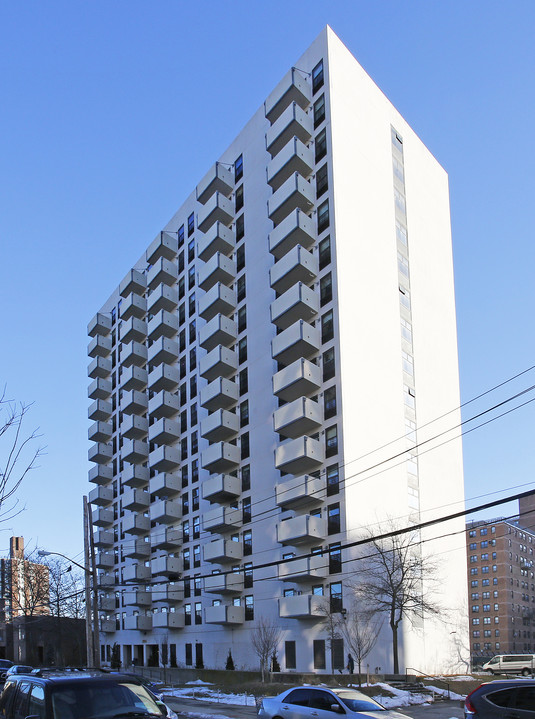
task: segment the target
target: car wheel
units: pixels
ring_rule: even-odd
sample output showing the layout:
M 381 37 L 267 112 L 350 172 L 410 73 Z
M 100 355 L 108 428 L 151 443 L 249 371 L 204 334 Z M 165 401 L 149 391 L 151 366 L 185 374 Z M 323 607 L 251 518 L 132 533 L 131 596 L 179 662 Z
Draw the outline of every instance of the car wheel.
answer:
M 529 669 L 525 668 L 524 668 L 521 673 L 522 673 L 522 676 L 529 676 L 531 673 Z

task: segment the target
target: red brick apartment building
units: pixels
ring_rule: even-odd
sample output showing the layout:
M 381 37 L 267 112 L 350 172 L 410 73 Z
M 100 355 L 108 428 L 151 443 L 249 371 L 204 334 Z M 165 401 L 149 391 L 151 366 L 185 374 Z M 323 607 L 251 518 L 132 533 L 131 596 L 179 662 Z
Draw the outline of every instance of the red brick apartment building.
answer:
M 526 652 L 535 654 L 535 495 L 520 501 L 518 517 L 468 522 L 466 532 L 468 567 L 468 612 L 470 628 L 470 651 L 473 665 L 479 665 L 495 654 Z

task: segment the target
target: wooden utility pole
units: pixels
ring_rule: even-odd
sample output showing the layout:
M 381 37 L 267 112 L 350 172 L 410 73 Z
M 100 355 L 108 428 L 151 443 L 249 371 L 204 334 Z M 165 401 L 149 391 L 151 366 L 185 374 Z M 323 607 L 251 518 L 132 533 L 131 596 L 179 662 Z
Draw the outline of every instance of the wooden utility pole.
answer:
M 91 531 L 89 516 L 89 509 L 88 500 L 86 496 L 83 497 L 83 515 L 84 537 L 84 564 L 85 570 L 84 574 L 85 588 L 85 603 L 86 625 L 86 648 L 87 664 L 88 668 L 94 667 L 94 627 L 92 617 L 91 577 L 92 575 L 90 559 L 90 548 L 89 535 Z

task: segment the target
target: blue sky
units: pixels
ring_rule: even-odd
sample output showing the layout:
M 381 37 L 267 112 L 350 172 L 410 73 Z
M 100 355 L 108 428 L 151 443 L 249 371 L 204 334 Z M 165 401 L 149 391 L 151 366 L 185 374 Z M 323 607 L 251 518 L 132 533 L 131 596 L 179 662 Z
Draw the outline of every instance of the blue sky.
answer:
M 9 397 L 34 404 L 28 426 L 39 426 L 48 451 L 19 492 L 19 516 L 0 525 L 0 553 L 7 549 L 10 534 L 23 534 L 29 544 L 78 555 L 82 547 L 81 498 L 87 491 L 87 322 L 165 223 L 285 73 L 328 22 L 449 173 L 455 263 L 462 401 L 466 401 L 535 363 L 533 272 L 535 257 L 534 227 L 535 5 L 531 0 L 506 3 L 489 0 L 434 2 L 363 0 L 328 2 L 287 0 L 215 2 L 64 1 L 30 2 L 23 0 L 0 5 L 0 182 L 0 244 L 2 256 L 0 381 L 7 384 Z M 534 402 L 466 436 L 464 445 L 466 497 L 491 497 L 534 486 Z M 465 409 L 465 418 L 534 383 L 534 371 Z

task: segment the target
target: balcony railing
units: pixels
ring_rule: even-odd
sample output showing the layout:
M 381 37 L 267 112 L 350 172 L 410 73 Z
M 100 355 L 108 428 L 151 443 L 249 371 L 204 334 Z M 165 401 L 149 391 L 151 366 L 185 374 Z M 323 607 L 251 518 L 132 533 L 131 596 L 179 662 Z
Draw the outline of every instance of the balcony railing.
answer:
M 92 378 L 107 378 L 111 374 L 112 368 L 112 364 L 111 359 L 97 356 L 91 362 L 88 367 L 88 376 Z
M 325 518 L 308 515 L 298 515 L 298 516 L 281 521 L 276 525 L 277 533 L 277 540 L 280 544 L 287 545 L 294 545 L 311 544 L 321 542 L 327 535 L 327 527 Z
M 131 318 L 123 322 L 120 327 L 119 335 L 120 341 L 124 344 L 134 341 L 143 342 L 147 336 L 147 324 L 145 320 L 134 317 Z
M 270 285 L 276 292 L 281 293 L 285 292 L 297 283 L 302 282 L 309 285 L 317 276 L 319 271 L 319 262 L 318 257 L 314 255 L 300 245 L 295 245 L 288 253 L 281 257 L 279 261 L 270 268 Z
M 317 470 L 324 461 L 324 449 L 322 444 L 318 441 L 306 436 L 291 440 L 277 447 L 275 451 L 275 466 L 279 470 L 294 474 L 302 474 Z
M 88 323 L 87 332 L 88 336 L 94 337 L 97 335 L 101 335 L 106 336 L 110 333 L 112 324 L 111 323 L 111 318 L 108 314 L 96 313 L 92 320 Z
M 242 592 L 244 587 L 244 581 L 243 574 L 239 573 L 231 573 L 229 574 L 216 574 L 205 577 L 204 582 L 204 590 L 208 593 L 214 593 L 223 595 L 228 594 L 237 594 Z
M 238 415 L 227 410 L 219 409 L 209 415 L 201 421 L 201 436 L 211 442 L 215 442 L 230 439 L 238 434 L 240 427 L 240 421 Z
M 281 481 L 275 485 L 276 504 L 284 509 L 295 509 L 313 506 L 320 506 L 326 497 L 326 492 L 325 479 L 320 477 L 316 477 L 309 475 L 288 477 Z
M 107 420 L 111 416 L 113 409 L 111 402 L 106 401 L 102 400 L 97 400 L 90 405 L 88 412 L 88 418 L 92 420 Z
M 149 338 L 153 341 L 155 341 L 162 337 L 172 338 L 178 333 L 178 317 L 165 310 L 161 309 L 155 314 L 149 322 L 147 329 Z
M 288 438 L 296 438 L 305 434 L 314 433 L 323 424 L 323 412 L 321 406 L 313 400 L 302 397 L 277 409 L 274 414 L 274 428 L 276 433 Z
M 313 219 L 309 217 L 301 209 L 296 209 L 275 227 L 269 235 L 269 251 L 278 259 L 282 257 L 294 247 L 300 245 L 306 249 L 310 249 L 314 244 L 316 236 L 316 227 Z
M 229 377 L 237 372 L 238 362 L 238 358 L 236 352 L 227 348 L 228 347 L 218 346 L 202 357 L 199 364 L 199 374 L 209 382 L 211 382 L 218 377 Z
M 234 214 L 234 208 L 232 202 L 220 192 L 215 192 L 207 201 L 205 205 L 198 211 L 198 229 L 202 232 L 206 233 L 216 222 L 220 222 L 228 227 L 233 220 Z
M 218 442 L 211 445 L 201 453 L 201 466 L 205 469 L 212 473 L 219 473 L 235 469 L 240 464 L 240 451 L 238 447 L 226 442 Z
M 268 200 L 268 214 L 271 220 L 277 225 L 285 218 L 297 209 L 307 213 L 313 209 L 314 205 L 314 188 L 312 184 L 306 180 L 298 173 L 294 173 L 280 186 Z
M 162 230 L 149 246 L 146 252 L 146 258 L 147 264 L 154 265 L 160 258 L 164 258 L 168 260 L 172 260 L 177 257 L 178 249 L 178 239 L 175 233 L 171 234 Z
M 215 222 L 205 234 L 200 237 L 197 248 L 197 254 L 202 261 L 207 262 L 215 253 L 220 252 L 228 257 L 235 249 L 235 232 L 220 222 Z
M 245 619 L 245 608 L 241 606 L 227 605 L 220 604 L 215 606 L 209 606 L 205 608 L 205 623 L 208 624 L 228 625 L 230 626 L 243 624 Z
M 148 387 L 153 392 L 159 392 L 163 390 L 171 391 L 175 390 L 178 385 L 180 380 L 178 368 L 162 364 L 151 371 L 148 377 Z
M 284 330 L 272 340 L 272 353 L 273 359 L 284 364 L 289 364 L 300 358 L 309 358 L 318 352 L 321 345 L 320 332 L 318 328 L 314 327 L 303 320 L 299 320 Z
M 271 161 L 268 165 L 267 172 L 267 177 L 268 183 L 275 192 L 293 173 L 298 173 L 306 179 L 312 174 L 315 162 L 313 149 L 306 146 L 298 138 L 294 137 L 279 152 Z
M 314 129 L 312 115 L 308 114 L 293 101 L 283 112 L 268 130 L 266 134 L 266 148 L 273 158 L 288 142 L 292 137 L 296 137 L 302 142 L 306 144 L 312 136 Z
M 150 313 L 155 314 L 161 310 L 165 310 L 171 312 L 175 310 L 178 305 L 178 292 L 177 288 L 166 285 L 160 285 L 154 290 L 153 290 L 147 299 L 147 308 Z
M 141 391 L 146 388 L 148 379 L 148 373 L 146 369 L 136 366 L 131 366 L 127 368 L 122 368 L 120 376 L 120 385 L 122 390 L 130 391 L 131 390 L 137 390 Z
M 149 487 L 150 493 L 152 498 L 156 497 L 161 499 L 174 498 L 181 492 L 181 479 L 177 474 L 159 473 L 150 479 Z
M 147 273 L 147 283 L 151 290 L 154 290 L 158 285 L 163 284 L 168 286 L 172 286 L 177 282 L 178 274 L 178 269 L 176 264 L 164 258 L 160 258 L 149 270 Z
M 234 281 L 236 274 L 236 265 L 235 261 L 217 251 L 199 270 L 198 284 L 203 290 L 208 291 L 214 285 L 219 282 L 228 286 Z
M 120 283 L 119 290 L 121 297 L 125 298 L 133 293 L 137 295 L 143 295 L 145 291 L 147 284 L 146 278 L 144 274 L 138 270 L 132 269 L 126 275 Z
M 222 503 L 234 500 L 240 496 L 241 492 L 241 480 L 237 477 L 226 474 L 221 474 L 212 476 L 204 480 L 201 486 L 203 499 L 207 500 L 212 503 Z
M 275 89 L 270 94 L 265 102 L 265 116 L 272 124 L 276 121 L 291 103 L 295 102 L 303 109 L 307 108 L 311 100 L 311 87 L 309 82 L 297 68 L 292 68 L 279 83 Z
M 213 381 L 201 388 L 200 397 L 201 406 L 211 412 L 219 408 L 224 408 L 228 409 L 236 404 L 239 398 L 239 389 L 236 383 L 223 377 L 217 377 Z
M 299 320 L 303 320 L 309 323 L 318 314 L 320 307 L 320 300 L 318 294 L 304 284 L 300 282 L 291 287 L 271 303 L 271 321 L 281 329 L 285 329 Z
M 229 197 L 234 187 L 234 180 L 232 171 L 226 166 L 217 161 L 197 186 L 196 190 L 197 200 L 203 205 L 217 192 Z
M 203 556 L 205 562 L 214 563 L 227 563 L 240 562 L 243 557 L 243 547 L 241 543 L 228 539 L 218 539 L 203 545 Z
M 325 616 L 325 598 L 321 596 L 309 594 L 298 595 L 283 597 L 279 598 L 279 618 L 307 619 L 317 621 L 324 620 Z

